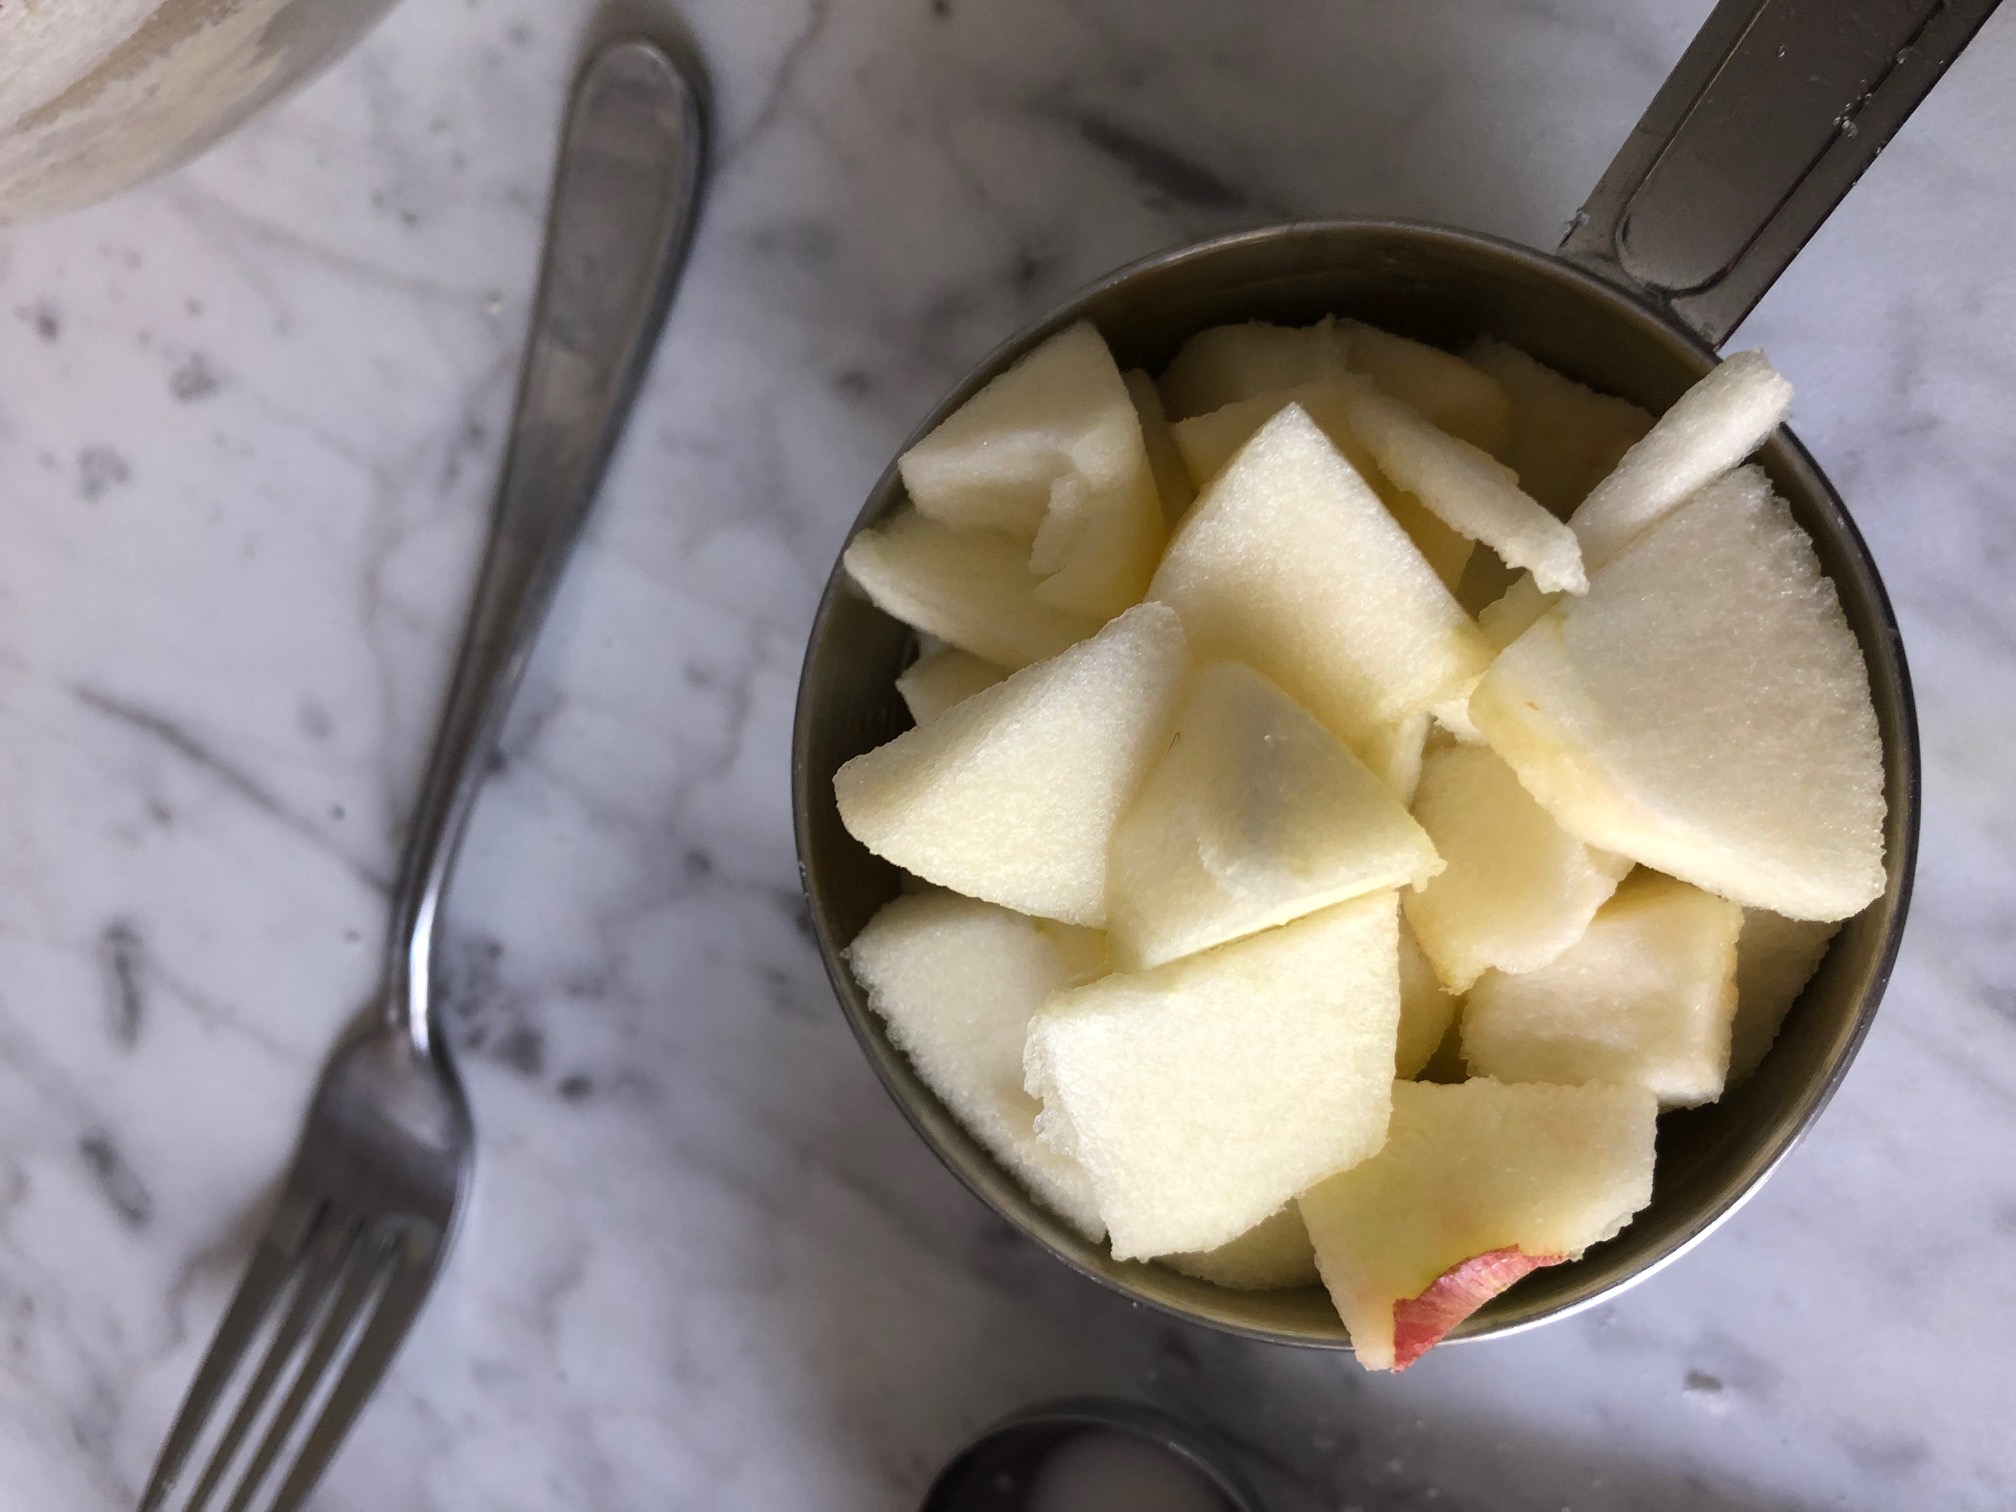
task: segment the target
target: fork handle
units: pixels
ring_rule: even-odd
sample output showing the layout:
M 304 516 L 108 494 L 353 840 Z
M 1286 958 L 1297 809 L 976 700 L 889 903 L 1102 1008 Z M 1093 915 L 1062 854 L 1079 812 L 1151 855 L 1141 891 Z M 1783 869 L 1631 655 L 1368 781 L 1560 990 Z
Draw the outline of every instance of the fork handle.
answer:
M 385 999 L 388 1011 L 423 1054 L 432 1044 L 431 962 L 444 890 L 504 719 L 568 558 L 581 532 L 660 329 L 690 242 L 704 166 L 704 110 L 697 65 L 674 59 L 655 43 L 632 39 L 604 47 L 587 60 L 576 81 L 560 151 L 541 275 L 494 519 L 458 660 L 415 812 L 393 904 Z

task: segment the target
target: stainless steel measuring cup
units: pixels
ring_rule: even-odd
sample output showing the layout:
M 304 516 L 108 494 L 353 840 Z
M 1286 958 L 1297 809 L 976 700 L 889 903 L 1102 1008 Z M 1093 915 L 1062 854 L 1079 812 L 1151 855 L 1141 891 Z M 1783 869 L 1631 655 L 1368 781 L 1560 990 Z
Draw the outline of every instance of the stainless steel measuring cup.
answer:
M 1590 385 L 1660 412 L 1716 363 L 1715 349 L 1775 280 L 1992 11 L 1993 0 L 1721 0 L 1552 255 L 1447 227 L 1383 220 L 1300 222 L 1241 233 L 1148 258 L 1095 283 L 991 353 L 918 428 L 918 437 L 1045 338 L 1081 318 L 1097 325 L 1122 365 L 1159 369 L 1191 332 L 1231 320 L 1311 321 L 1335 312 L 1449 346 L 1488 332 Z M 1913 873 L 1920 804 L 1916 716 L 1897 626 L 1873 562 L 1841 501 L 1804 447 L 1781 430 L 1760 458 L 1815 545 L 1867 660 L 1885 759 L 1888 883 L 1882 898 L 1845 925 L 1758 1074 L 1717 1104 L 1663 1118 L 1654 1200 L 1623 1234 L 1575 1262 L 1538 1271 L 1470 1317 L 1452 1337 L 1500 1335 L 1590 1306 L 1675 1259 L 1739 1207 L 1814 1120 L 1842 1078 L 1875 1012 L 1900 942 Z M 1152 1265 L 1117 1262 L 1042 1208 L 955 1122 L 888 1039 L 838 953 L 897 888 L 897 874 L 843 831 L 832 795 L 835 769 L 909 724 L 892 682 L 915 650 L 912 632 L 874 608 L 836 565 L 815 622 L 801 680 L 794 742 L 793 799 L 803 878 L 817 940 L 846 1018 L 885 1085 L 925 1140 L 965 1184 L 1017 1228 L 1069 1264 L 1133 1300 L 1236 1333 L 1283 1343 L 1342 1348 L 1349 1338 L 1321 1291 L 1238 1293 Z M 893 464 L 873 491 L 854 528 L 877 524 L 903 501 Z

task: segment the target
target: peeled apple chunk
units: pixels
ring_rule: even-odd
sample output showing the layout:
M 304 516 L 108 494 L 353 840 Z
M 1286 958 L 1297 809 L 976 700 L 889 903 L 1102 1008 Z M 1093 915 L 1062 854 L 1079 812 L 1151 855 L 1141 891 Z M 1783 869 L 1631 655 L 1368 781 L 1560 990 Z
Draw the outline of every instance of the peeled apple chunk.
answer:
M 1651 1198 L 1656 1102 L 1639 1087 L 1512 1085 L 1482 1079 L 1451 1085 L 1400 1081 L 1393 1088 L 1389 1138 L 1378 1154 L 1306 1192 L 1298 1199 L 1322 1278 L 1348 1330 L 1359 1362 L 1370 1369 L 1403 1369 L 1487 1300 L 1535 1267 L 1566 1261 L 1619 1232 Z
M 1029 566 L 1041 580 L 1034 592 L 1039 602 L 1102 621 L 1139 600 L 1164 542 L 1163 515 L 1134 402 L 1102 338 L 1090 324 L 1081 321 L 1052 337 L 977 393 L 898 460 L 906 490 L 920 514 L 957 529 L 997 531 L 1030 544 Z
M 928 881 L 1029 914 L 1095 928 L 1104 927 L 1109 842 L 1123 806 L 1166 745 L 1168 729 L 1190 674 L 1190 658 L 1178 617 L 1163 604 L 1130 609 L 1090 640 L 962 701 L 933 721 L 844 764 L 834 777 L 840 818 L 851 834 L 871 851 Z
M 1277 1290 L 1319 1285 L 1313 1249 L 1298 1209 L 1292 1201 L 1272 1216 L 1225 1245 L 1206 1252 L 1164 1256 L 1160 1262 L 1181 1273 L 1235 1290 Z
M 1685 393 L 1622 458 L 1608 476 L 1594 486 L 1569 520 L 1581 542 L 1585 568 L 1594 572 L 1698 490 L 1736 466 L 1759 447 L 1786 417 L 1793 388 L 1771 365 L 1760 349 L 1733 354 Z
M 842 557 L 847 571 L 878 608 L 907 624 L 1002 667 L 1017 668 L 1051 657 L 1098 630 L 1096 620 L 1058 610 L 1035 597 L 1038 581 L 1026 566 L 1027 546 L 995 531 L 955 530 L 905 508 L 883 525 L 860 531 Z
M 1372 488 L 1442 581 L 1453 592 L 1473 557 L 1473 542 L 1442 521 L 1417 498 L 1383 477 L 1373 456 L 1352 430 L 1346 415 L 1351 397 L 1363 389 L 1363 380 L 1342 378 L 1302 384 L 1240 400 L 1171 427 L 1173 440 L 1197 489 L 1203 489 L 1265 423 L 1290 404 L 1299 404 Z
M 1732 1088 L 1747 1080 L 1762 1062 L 1789 1011 L 1817 969 L 1839 927 L 1838 923 L 1794 920 L 1763 910 L 1746 910 L 1737 948 L 1737 1002 L 1732 1037 L 1728 1084 Z
M 1427 712 L 1410 716 L 1399 724 L 1368 739 L 1363 745 L 1362 759 L 1403 805 L 1410 805 L 1417 787 L 1431 722 Z
M 1260 934 L 1144 972 L 1115 974 L 1050 998 L 1031 1022 L 1025 1061 L 1026 1086 L 1044 1105 L 1038 1136 L 1087 1170 L 1117 1260 L 1211 1250 L 1241 1236 L 1312 1184 L 1371 1155 L 1384 1141 L 1399 1007 L 1396 967 L 1397 905 L 1390 891 L 1345 903 Z
M 1463 1056 L 1472 1073 L 1518 1082 L 1626 1084 L 1645 1087 L 1666 1107 L 1693 1106 L 1718 1099 L 1725 1085 L 1736 996 L 1736 950 L 1742 910 L 1682 882 L 1641 871 L 1625 882 L 1576 943 L 1545 967 L 1521 975 L 1490 971 L 1471 988 L 1461 1030 Z
M 1170 417 L 1178 422 L 1254 396 L 1310 382 L 1339 377 L 1346 371 L 1345 355 L 1349 334 L 1328 318 L 1310 327 L 1289 327 L 1258 321 L 1208 328 L 1188 338 L 1162 375 L 1160 386 Z
M 1396 1078 L 1409 1081 L 1423 1073 L 1442 1044 L 1460 1008 L 1461 999 L 1444 988 L 1404 920 L 1399 933 L 1398 975 L 1401 1006 L 1396 1048 Z
M 1626 451 L 1652 428 L 1654 416 L 1637 406 L 1574 381 L 1507 343 L 1484 337 L 1464 354 L 1468 361 L 1502 383 L 1512 406 L 1511 439 L 1501 459 L 1516 471 L 1522 488 L 1558 518 L 1567 519 L 1597 481 L 1608 475 Z
M 1245 936 L 1363 894 L 1426 880 L 1441 868 L 1428 837 L 1383 783 L 1321 724 L 1264 677 L 1241 663 L 1219 660 L 1203 665 L 1178 717 L 1172 742 L 1113 831 L 1106 922 L 1113 959 L 1123 970 L 1150 967 Z
M 1132 369 L 1122 375 L 1136 410 L 1145 450 L 1160 499 L 1166 529 L 1172 532 L 1195 498 L 1195 489 L 1176 444 L 1163 403 L 1153 379 L 1140 369 Z
M 1002 668 L 949 645 L 927 651 L 896 679 L 896 686 L 916 725 L 922 726 L 970 696 L 1001 681 L 1008 673 Z
M 1491 648 L 1360 474 L 1300 406 L 1290 405 L 1263 425 L 1203 493 L 1165 554 L 1149 596 L 1176 608 L 1199 656 L 1243 660 L 1263 673 L 1356 750 L 1439 702 L 1458 696 L 1488 664 Z
M 954 1117 L 1044 1204 L 1095 1242 L 1104 1234 L 1084 1171 L 1035 1137 L 1038 1103 L 1023 1090 L 1023 1052 L 1029 1020 L 1041 1003 L 1070 980 L 1067 965 L 1052 939 L 1034 921 L 991 904 L 934 890 L 897 897 L 874 916 L 845 952 L 851 968 L 895 1043 Z
M 1564 600 L 1503 651 L 1469 699 L 1469 718 L 1557 823 L 1588 845 L 1615 852 L 1742 904 L 1805 919 L 1845 919 L 1882 893 L 1884 800 L 1879 738 L 1862 654 L 1805 535 L 1753 467 L 1709 486 L 1593 576 L 1586 596 Z
M 1444 871 L 1402 900 L 1408 923 L 1440 979 L 1453 990 L 1464 993 L 1488 967 L 1523 973 L 1544 966 L 1576 942 L 1632 864 L 1620 857 L 1588 847 L 1561 828 L 1525 790 L 1510 767 L 1485 745 L 1454 745 L 1426 756 L 1412 811 L 1444 861 Z
M 1385 393 L 1410 406 L 1442 430 L 1492 454 L 1499 455 L 1510 442 L 1513 406 L 1500 383 L 1462 358 L 1424 343 L 1354 321 L 1340 323 L 1340 331 L 1348 334 L 1347 367 L 1370 378 Z
M 1519 487 L 1517 474 L 1480 448 L 1436 428 L 1415 409 L 1369 386 L 1347 392 L 1346 413 L 1350 426 L 1388 479 L 1418 499 L 1456 533 L 1489 546 L 1508 566 L 1530 570 L 1543 591 L 1581 593 L 1587 586 L 1576 534 Z

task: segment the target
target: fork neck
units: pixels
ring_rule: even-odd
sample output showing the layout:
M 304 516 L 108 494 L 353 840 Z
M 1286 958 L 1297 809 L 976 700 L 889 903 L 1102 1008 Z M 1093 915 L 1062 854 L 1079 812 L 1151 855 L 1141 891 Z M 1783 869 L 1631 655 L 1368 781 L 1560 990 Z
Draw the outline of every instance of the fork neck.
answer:
M 585 521 L 667 309 L 690 239 L 702 176 L 704 127 L 701 77 L 652 42 L 625 39 L 597 51 L 578 76 L 562 141 L 540 278 L 491 536 L 478 579 L 465 638 L 423 784 L 393 904 L 384 996 L 387 1015 L 422 1055 L 436 1049 L 437 1020 L 432 967 L 447 882 L 506 715 L 560 577 Z

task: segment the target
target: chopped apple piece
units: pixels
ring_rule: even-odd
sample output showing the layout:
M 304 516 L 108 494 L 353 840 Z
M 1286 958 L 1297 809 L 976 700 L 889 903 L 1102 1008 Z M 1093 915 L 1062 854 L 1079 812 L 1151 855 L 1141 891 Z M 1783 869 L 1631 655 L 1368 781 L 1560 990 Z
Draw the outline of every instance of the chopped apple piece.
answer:
M 848 831 L 871 851 L 927 880 L 1026 913 L 1090 927 L 1104 926 L 1109 843 L 1121 810 L 1167 742 L 1169 727 L 1191 671 L 1180 621 L 1165 605 L 1153 604 L 1127 611 L 1089 641 L 966 699 L 934 721 L 844 764 L 834 778 L 840 816 Z
M 1399 1010 L 1396 900 L 1387 892 L 1345 903 L 1263 933 L 1141 973 L 1118 973 L 1050 998 L 1031 1022 L 1025 1065 L 1027 1089 L 1044 1103 L 1038 1135 L 1087 1170 L 1118 1260 L 1215 1249 L 1267 1219 L 1298 1191 L 1373 1154 L 1384 1141 Z
M 1595 391 L 1549 368 L 1517 347 L 1483 337 L 1464 354 L 1470 362 L 1502 383 L 1512 405 L 1512 435 L 1502 459 L 1516 471 L 1523 489 L 1557 517 L 1565 520 L 1630 447 L 1650 430 L 1655 420 L 1648 412 L 1624 400 Z
M 1316 720 L 1260 674 L 1238 662 L 1216 660 L 1202 666 L 1177 722 L 1173 741 L 1113 831 L 1106 915 L 1110 948 L 1120 969 L 1144 969 L 1225 943 L 1367 893 L 1424 881 L 1441 868 L 1428 837 L 1378 777 Z
M 1685 393 L 1624 456 L 1578 507 L 1569 521 L 1581 541 L 1585 566 L 1592 573 L 1696 492 L 1756 451 L 1784 419 L 1790 404 L 1793 387 L 1773 368 L 1760 349 L 1733 354 Z
M 1372 454 L 1354 434 L 1347 420 L 1347 404 L 1354 386 L 1346 380 L 1329 380 L 1261 394 L 1177 424 L 1171 431 L 1190 477 L 1201 491 L 1263 425 L 1291 403 L 1302 407 L 1375 492 L 1443 582 L 1453 592 L 1474 555 L 1474 543 L 1441 520 L 1416 497 L 1382 475 Z
M 1022 1061 L 1028 1025 L 1039 1005 L 1069 982 L 1067 967 L 1054 943 L 1035 921 L 990 904 L 934 889 L 898 897 L 879 911 L 847 949 L 847 960 L 896 1044 L 955 1118 L 1044 1204 L 1096 1242 L 1104 1233 L 1085 1172 L 1034 1134 L 1039 1105 L 1024 1089 Z
M 1206 489 L 1162 560 L 1150 597 L 1176 607 L 1199 655 L 1241 659 L 1264 673 L 1363 755 L 1366 743 L 1464 689 L 1489 662 L 1489 646 L 1363 478 L 1299 405 L 1291 405 L 1266 423 Z
M 1081 321 L 1052 337 L 977 393 L 901 457 L 899 466 L 912 502 L 924 516 L 961 530 L 988 529 L 1030 543 L 1029 565 L 1041 580 L 1035 597 L 1060 610 L 1102 621 L 1140 600 L 1164 540 L 1162 512 L 1134 403 L 1105 343 L 1091 325 Z
M 1292 1201 L 1275 1214 L 1228 1243 L 1208 1252 L 1166 1255 L 1160 1262 L 1182 1273 L 1235 1290 L 1284 1290 L 1320 1284 L 1313 1249 L 1297 1206 Z
M 1378 1154 L 1303 1194 L 1298 1202 L 1314 1246 L 1320 1273 L 1347 1327 L 1359 1362 L 1370 1369 L 1403 1369 L 1479 1306 L 1532 1267 L 1570 1259 L 1621 1230 L 1651 1198 L 1656 1102 L 1639 1087 L 1512 1085 L 1476 1079 L 1457 1085 L 1395 1083 L 1389 1139 Z
M 1135 407 L 1147 456 L 1163 510 L 1165 530 L 1172 533 L 1193 501 L 1196 491 L 1174 439 L 1162 399 L 1153 379 L 1141 369 L 1130 369 L 1122 376 Z
M 1531 574 L 1521 574 L 1498 600 L 1485 607 L 1478 617 L 1480 628 L 1493 646 L 1501 650 L 1519 638 L 1560 601 L 1560 594 L 1542 592 Z
M 1383 391 L 1413 408 L 1439 428 L 1495 456 L 1503 452 L 1511 436 L 1512 405 L 1500 382 L 1453 353 L 1360 322 L 1340 322 L 1340 330 L 1348 333 L 1347 367 L 1372 379 Z
M 1404 920 L 1399 933 L 1398 975 L 1401 1007 L 1396 1050 L 1396 1078 L 1408 1081 L 1422 1074 L 1443 1043 L 1462 1003 L 1459 997 L 1444 988 Z
M 1548 964 L 1578 940 L 1631 866 L 1624 858 L 1591 849 L 1565 831 L 1527 793 L 1510 767 L 1485 745 L 1455 745 L 1426 758 L 1412 809 L 1446 865 L 1442 873 L 1402 900 L 1407 920 L 1442 982 L 1457 992 L 1466 992 L 1487 968 L 1526 973 Z
M 1743 917 L 1736 906 L 1674 879 L 1640 871 L 1624 883 L 1578 941 L 1544 967 L 1526 973 L 1486 972 L 1467 998 L 1462 1027 L 1462 1051 L 1472 1073 L 1518 1082 L 1630 1084 L 1644 1087 L 1668 1107 L 1700 1105 L 1720 1097 L 1727 1074 L 1736 997 L 1737 939 Z
M 955 530 L 905 508 L 881 526 L 862 530 L 847 547 L 843 560 L 849 575 L 885 613 L 988 661 L 1015 669 L 1053 656 L 1098 630 L 1095 620 L 1059 610 L 1035 598 L 1038 581 L 1026 566 L 1027 546 L 997 532 Z
M 970 696 L 1001 681 L 1007 674 L 1006 670 L 947 644 L 927 651 L 896 679 L 896 686 L 916 725 L 923 726 Z
M 1808 919 L 1845 919 L 1882 893 L 1885 802 L 1880 744 L 1861 651 L 1807 538 L 1753 468 L 1709 486 L 1593 576 L 1588 595 L 1563 601 L 1504 651 L 1470 697 L 1469 717 L 1542 805 L 1571 834 L 1745 905 Z
M 1737 948 L 1737 1003 L 1733 1028 L 1728 1085 L 1731 1089 L 1748 1079 L 1762 1062 L 1789 1011 L 1817 969 L 1839 927 L 1839 923 L 1792 920 L 1762 909 L 1746 910 Z
M 1345 393 L 1346 416 L 1352 430 L 1376 460 L 1379 470 L 1459 534 L 1487 545 L 1509 566 L 1529 569 L 1544 590 L 1580 593 L 1587 588 L 1576 534 L 1519 488 L 1516 473 L 1478 447 L 1438 429 L 1414 409 L 1369 385 Z
M 1361 758 L 1403 806 L 1411 806 L 1417 786 L 1431 726 L 1430 715 L 1421 712 L 1363 742 Z
M 1209 328 L 1189 337 L 1165 371 L 1159 384 L 1170 417 L 1179 422 L 1264 393 L 1340 376 L 1346 371 L 1345 353 L 1349 338 L 1333 320 L 1327 319 L 1309 327 L 1289 327 L 1257 321 Z

